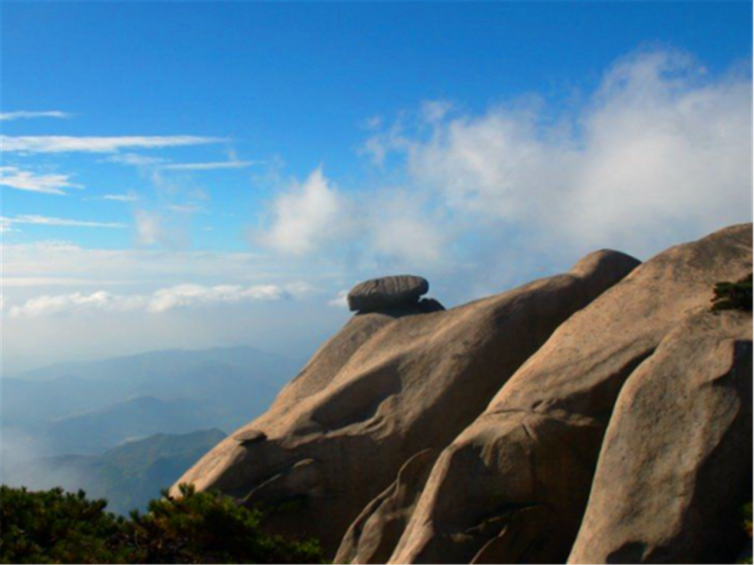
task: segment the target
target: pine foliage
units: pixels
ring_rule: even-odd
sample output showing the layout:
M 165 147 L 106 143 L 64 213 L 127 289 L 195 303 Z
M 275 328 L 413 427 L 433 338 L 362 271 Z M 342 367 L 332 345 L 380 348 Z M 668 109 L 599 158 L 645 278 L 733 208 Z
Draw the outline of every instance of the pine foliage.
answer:
M 720 282 L 715 285 L 714 290 L 714 295 L 712 307 L 712 311 L 733 310 L 752 311 L 752 274 L 751 274 L 735 282 Z
M 179 497 L 172 497 L 165 491 L 161 499 L 151 501 L 147 513 L 133 512 L 128 520 L 105 511 L 106 500 L 88 500 L 83 491 L 73 494 L 58 489 L 36 492 L 0 486 L 0 563 L 325 563 L 320 546 L 314 541 L 292 541 L 264 532 L 262 513 L 239 505 L 231 498 L 215 493 L 196 493 L 192 487 L 181 485 Z

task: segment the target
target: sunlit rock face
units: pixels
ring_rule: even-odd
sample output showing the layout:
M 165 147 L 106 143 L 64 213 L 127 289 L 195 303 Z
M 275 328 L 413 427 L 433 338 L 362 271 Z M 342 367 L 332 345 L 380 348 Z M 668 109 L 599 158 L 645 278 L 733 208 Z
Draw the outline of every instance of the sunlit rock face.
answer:
M 738 496 L 740 504 L 751 487 L 751 415 L 751 393 L 740 375 L 746 374 L 751 387 L 751 316 L 731 313 L 707 314 L 715 282 L 739 280 L 752 271 L 752 228 L 750 224 L 724 229 L 696 242 L 674 247 L 651 259 L 560 326 L 543 346 L 506 381 L 484 412 L 441 452 L 390 561 L 396 563 L 544 563 L 571 562 L 700 562 L 699 546 L 714 542 L 715 517 Z M 701 516 L 701 506 L 710 510 L 711 516 Z M 671 544 L 675 553 L 664 551 Z
M 250 505 L 261 504 L 273 509 L 270 526 L 278 531 L 301 537 L 316 536 L 333 556 L 344 535 L 369 502 L 395 482 L 400 469 L 415 455 L 430 448 L 439 452 L 475 420 L 510 377 L 535 353 L 561 324 L 631 272 L 639 261 L 615 251 L 599 251 L 585 257 L 566 274 L 538 280 L 519 288 L 446 311 L 435 300 L 417 300 L 427 290 L 423 287 L 394 285 L 397 290 L 407 290 L 411 299 L 383 306 L 369 304 L 317 352 L 298 376 L 281 392 L 269 411 L 219 444 L 178 481 L 193 483 L 199 490 L 218 489 Z
M 742 537 L 740 508 L 743 501 L 752 500 L 752 317 L 742 312 L 711 313 L 706 308 L 682 322 L 664 338 L 653 355 L 632 374 L 620 392 L 602 447 L 586 513 L 570 556 L 570 563 L 674 563 L 735 562 L 738 538 Z

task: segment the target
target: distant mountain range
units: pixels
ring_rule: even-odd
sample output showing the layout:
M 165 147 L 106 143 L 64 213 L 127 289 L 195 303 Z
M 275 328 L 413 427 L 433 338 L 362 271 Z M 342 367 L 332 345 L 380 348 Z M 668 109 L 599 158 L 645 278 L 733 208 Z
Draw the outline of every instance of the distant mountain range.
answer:
M 23 485 L 33 490 L 47 489 L 58 486 L 70 491 L 85 490 L 90 498 L 107 498 L 109 510 L 123 515 L 134 509 L 144 510 L 149 500 L 159 496 L 161 488 L 166 488 L 174 482 L 205 453 L 226 436 L 221 430 L 211 429 L 182 435 L 158 434 L 140 440 L 126 443 L 95 456 L 68 455 L 35 459 L 4 469 L 3 482 L 15 486 Z
M 196 351 L 171 350 L 85 363 L 65 363 L 35 370 L 2 380 L 2 405 L 0 409 L 4 429 L 3 458 L 10 462 L 62 455 L 98 455 L 124 442 L 160 433 L 181 434 L 204 429 L 216 428 L 228 433 L 262 412 L 267 408 L 281 387 L 299 371 L 301 362 L 248 347 L 236 347 Z

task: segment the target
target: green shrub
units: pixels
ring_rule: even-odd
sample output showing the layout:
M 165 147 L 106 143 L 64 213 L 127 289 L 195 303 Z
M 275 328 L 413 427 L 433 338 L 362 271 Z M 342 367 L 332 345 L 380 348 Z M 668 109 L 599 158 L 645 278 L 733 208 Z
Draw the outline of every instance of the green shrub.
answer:
M 115 540 L 124 527 L 124 521 L 104 511 L 106 500 L 86 500 L 84 492 L 65 493 L 59 488 L 42 492 L 29 492 L 25 489 L 16 489 L 0 485 L 0 561 L 4 563 L 127 563 L 131 554 Z
M 753 526 L 752 519 L 752 503 L 750 502 L 744 506 L 742 514 L 743 516 L 743 523 L 744 529 L 749 539 L 752 539 L 753 535 L 752 526 Z
M 749 275 L 735 282 L 720 282 L 715 285 L 714 290 L 715 297 L 712 300 L 712 311 L 735 310 L 752 311 L 752 274 Z
M 744 505 L 742 513 L 743 520 L 742 524 L 748 538 L 750 540 L 752 539 L 752 503 L 747 503 L 749 504 Z M 737 563 L 744 564 L 752 564 L 752 557 L 748 557 L 738 561 Z M 749 549 L 751 548 L 751 541 L 748 541 Z M 750 551 L 746 552 L 750 554 Z
M 147 513 L 132 512 L 130 519 L 115 516 L 105 511 L 105 500 L 88 501 L 82 491 L 76 494 L 64 493 L 60 488 L 40 493 L 0 486 L 0 561 L 4 563 L 324 563 L 322 552 L 316 541 L 290 541 L 263 531 L 261 512 L 239 506 L 233 499 L 216 493 L 196 493 L 193 488 L 181 485 L 181 497 L 170 497 L 166 491 L 161 499 L 151 501 Z

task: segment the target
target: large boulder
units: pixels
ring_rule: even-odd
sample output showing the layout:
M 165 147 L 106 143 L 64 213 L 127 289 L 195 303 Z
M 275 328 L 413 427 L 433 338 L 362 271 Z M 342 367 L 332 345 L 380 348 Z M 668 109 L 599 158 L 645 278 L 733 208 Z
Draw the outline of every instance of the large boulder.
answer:
M 559 325 L 633 270 L 639 261 L 620 253 L 604 250 L 585 257 L 569 273 L 535 281 L 517 289 L 445 311 L 428 312 L 418 304 L 355 316 L 337 335 L 324 345 L 294 381 L 284 388 L 269 411 L 219 444 L 178 481 L 193 483 L 198 490 L 217 489 L 252 505 L 263 504 L 273 510 L 270 527 L 285 534 L 318 537 L 329 554 L 334 555 L 346 530 L 370 501 L 392 484 L 403 464 L 424 449 L 441 450 L 480 414 L 501 386 L 547 339 Z
M 743 536 L 739 508 L 752 497 L 752 315 L 739 312 L 712 313 L 707 310 L 683 322 L 662 341 L 656 352 L 633 373 L 622 389 L 604 439 L 586 513 L 569 560 L 573 563 L 706 563 L 733 562 L 737 554 L 736 538 Z
M 398 276 L 391 276 L 369 280 L 356 285 L 349 293 L 347 297 L 348 306 L 351 311 L 366 312 L 371 312 L 393 308 L 399 306 L 408 306 L 418 303 L 420 297 L 428 292 L 429 284 L 427 280 L 421 277 L 409 275 L 402 275 Z
M 640 364 L 650 357 L 666 335 L 698 308 L 709 307 L 712 286 L 719 281 L 740 279 L 752 270 L 752 229 L 750 224 L 724 229 L 696 242 L 674 247 L 651 259 L 562 325 L 539 351 L 504 385 L 483 414 L 440 455 L 409 523 L 390 561 L 395 563 L 560 562 L 567 560 L 584 512 L 603 436 L 621 387 Z

